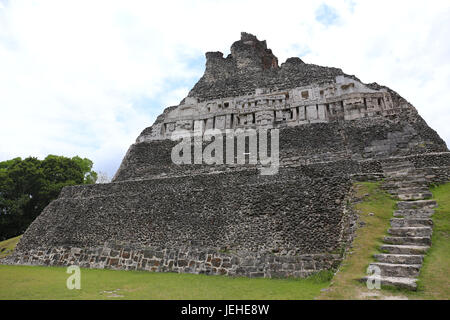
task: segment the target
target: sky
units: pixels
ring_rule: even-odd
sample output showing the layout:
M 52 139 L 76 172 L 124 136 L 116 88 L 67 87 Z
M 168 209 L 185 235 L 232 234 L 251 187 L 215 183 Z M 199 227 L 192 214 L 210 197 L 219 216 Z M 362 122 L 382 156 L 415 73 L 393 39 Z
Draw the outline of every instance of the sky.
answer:
M 450 1 L 384 1 L 329 0 L 319 1 L 248 1 L 242 0 L 210 1 L 130 1 L 0 0 L 0 161 L 12 158 L 34 156 L 42 159 L 49 154 L 86 157 L 94 161 L 94 170 L 113 176 L 127 150 L 143 129 L 151 125 L 164 108 L 179 103 L 203 74 L 206 51 L 222 51 L 226 57 L 232 42 L 239 40 L 242 31 L 254 34 L 261 40 L 265 40 L 281 63 L 290 57 L 299 57 L 307 63 L 341 68 L 346 74 L 353 74 L 366 83 L 375 82 L 390 87 L 414 105 L 425 120 L 450 145 L 450 35 Z

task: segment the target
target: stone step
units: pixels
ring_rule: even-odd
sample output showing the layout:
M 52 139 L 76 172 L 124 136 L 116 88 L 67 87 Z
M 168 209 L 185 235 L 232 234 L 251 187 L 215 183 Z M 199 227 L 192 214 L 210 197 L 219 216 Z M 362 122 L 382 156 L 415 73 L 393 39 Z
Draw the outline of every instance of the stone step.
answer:
M 429 192 L 429 188 L 427 184 L 424 184 L 418 185 L 419 182 L 417 182 L 417 184 L 412 187 L 404 186 L 401 184 L 398 186 L 397 191 L 399 193 L 418 193 Z
M 383 172 L 387 179 L 391 180 L 389 181 L 408 180 L 407 177 L 414 175 L 415 176 L 416 175 L 414 171 L 410 169 L 406 170 L 402 170 L 393 172 Z
M 407 254 L 416 255 L 425 254 L 429 248 L 429 246 L 425 246 L 405 245 L 399 245 L 385 244 L 380 247 L 380 250 L 383 251 L 389 252 L 391 254 Z
M 400 254 L 399 254 L 375 254 L 374 257 L 377 261 L 382 263 L 401 264 L 422 264 L 423 260 L 423 255 Z
M 417 290 L 417 286 L 416 281 L 418 280 L 413 278 L 399 277 L 383 277 L 372 275 L 374 276 L 367 276 L 361 279 L 362 282 L 367 282 L 367 280 L 371 281 L 372 284 L 374 281 L 379 281 L 379 283 L 383 286 L 391 286 L 403 289 L 412 290 L 410 291 L 415 291 Z
M 408 209 L 398 210 L 394 211 L 394 217 L 402 217 L 407 219 L 422 218 L 429 218 L 434 214 L 434 210 L 425 208 L 426 209 Z
M 376 263 L 371 263 L 369 267 L 373 270 L 376 270 L 375 267 L 379 268 L 381 273 L 378 275 L 384 277 L 402 277 L 413 278 L 418 277 L 421 268 L 421 264 L 396 264 L 388 263 L 374 262 Z
M 415 171 L 414 172 L 410 172 L 408 173 L 410 174 L 405 176 L 403 173 L 402 175 L 388 174 L 383 173 L 385 177 L 384 182 L 400 183 L 405 182 L 416 182 L 427 183 L 427 181 L 426 176 L 422 174 Z
M 401 201 L 397 202 L 398 209 L 402 210 L 405 209 L 416 209 L 429 208 L 433 208 L 437 207 L 437 204 L 435 200 L 417 200 L 413 201 Z
M 384 237 L 384 242 L 388 244 L 403 245 L 411 245 L 430 246 L 431 244 L 431 238 L 429 237 L 403 237 L 391 236 L 388 236 Z
M 385 191 L 392 195 L 405 194 L 415 194 L 426 193 L 431 192 L 426 189 L 424 187 L 422 191 L 421 188 L 417 188 L 413 189 L 414 188 L 407 188 L 410 190 L 406 190 L 406 187 L 404 191 L 403 190 L 399 190 L 399 188 L 383 188 Z
M 385 176 L 390 177 L 404 175 L 409 174 L 415 172 L 414 168 L 406 167 L 402 168 L 383 168 L 383 174 L 384 172 Z
M 433 222 L 432 219 L 426 218 L 404 219 L 406 218 L 392 218 L 390 219 L 391 227 L 395 228 L 416 227 L 429 227 L 433 226 Z
M 427 186 L 421 186 L 405 187 L 401 186 L 401 187 L 392 188 L 392 189 L 385 188 L 386 191 L 387 189 L 390 193 L 395 194 L 399 194 L 418 193 L 425 193 L 430 192 Z
M 401 165 L 403 166 L 389 167 L 382 167 L 383 173 L 389 175 L 394 174 L 398 172 L 409 171 L 413 171 L 416 173 L 418 173 L 415 167 L 411 165 Z
M 399 180 L 401 181 L 394 180 L 392 181 L 386 178 L 382 185 L 383 188 L 386 189 L 391 190 L 403 188 L 427 188 L 428 191 L 428 183 L 425 179 L 411 180 L 407 181 Z
M 419 193 L 397 193 L 397 198 L 404 201 L 413 200 L 423 200 L 432 198 L 432 193 L 428 191 L 427 192 Z
M 396 163 L 382 163 L 382 166 L 383 170 L 389 170 L 403 168 L 414 168 L 414 165 L 410 162 L 398 162 Z
M 404 237 L 431 237 L 432 233 L 432 228 L 430 227 L 395 227 L 390 229 L 389 228 L 388 233 L 393 236 Z
M 393 175 L 387 176 L 386 180 L 390 182 L 407 182 L 416 181 L 422 181 L 422 179 L 425 183 L 426 181 L 425 177 L 421 174 L 414 174 L 408 173 L 410 174 Z

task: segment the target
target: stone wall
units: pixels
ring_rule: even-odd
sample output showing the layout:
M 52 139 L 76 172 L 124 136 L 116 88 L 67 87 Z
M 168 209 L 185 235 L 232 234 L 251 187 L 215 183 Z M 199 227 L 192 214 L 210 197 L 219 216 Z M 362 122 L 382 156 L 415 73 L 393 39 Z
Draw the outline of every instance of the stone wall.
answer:
M 341 122 L 367 118 L 388 117 L 393 118 L 398 115 L 407 112 L 415 112 L 414 107 L 407 103 L 394 104 L 393 95 L 385 90 L 381 91 L 374 91 L 367 86 L 350 78 L 338 77 L 334 82 L 320 85 L 313 85 L 305 87 L 298 87 L 284 91 L 269 92 L 266 88 L 257 88 L 254 94 L 199 102 L 197 98 L 187 98 L 185 103 L 163 113 L 162 117 L 156 121 L 150 130 L 144 130 L 137 140 L 139 142 L 153 140 L 170 139 L 173 134 L 182 129 L 193 132 L 202 133 L 207 129 L 227 130 L 225 129 L 266 128 L 272 127 L 279 128 L 297 126 L 313 123 Z
M 285 166 L 305 165 L 316 163 L 350 160 L 377 159 L 383 159 L 390 157 L 424 154 L 447 151 L 445 143 L 418 115 L 414 115 L 414 122 L 408 120 L 407 116 L 403 115 L 391 120 L 383 117 L 362 119 L 351 121 L 331 123 L 318 123 L 280 129 L 280 165 Z M 113 181 L 120 181 L 138 179 L 147 179 L 156 177 L 201 174 L 213 171 L 240 170 L 240 166 L 178 165 L 173 164 L 171 158 L 171 150 L 178 142 L 166 139 L 151 141 L 139 142 L 131 146 L 124 159 Z M 355 172 L 345 171 L 350 174 Z M 357 167 L 354 171 L 360 171 Z
M 262 176 L 254 169 L 225 173 L 146 180 L 84 186 L 64 187 L 59 198 L 51 203 L 27 230 L 7 263 L 62 265 L 74 263 L 90 267 L 258 276 L 304 276 L 337 265 L 341 251 L 351 239 L 350 229 L 353 219 L 351 213 L 346 210 L 347 196 L 351 187 L 349 176 L 323 177 L 310 178 L 304 168 L 284 168 L 275 176 Z M 119 242 L 125 245 L 108 245 Z
M 187 245 L 213 247 L 226 250 L 258 252 L 278 252 L 283 255 L 293 255 L 316 253 L 328 253 L 339 249 L 345 239 L 343 227 L 347 222 L 344 212 L 345 198 L 351 185 L 350 177 L 309 178 L 296 168 L 282 170 L 275 176 L 261 176 L 256 169 L 236 172 L 116 183 L 86 186 L 65 187 L 57 201 L 53 201 L 31 225 L 17 247 L 18 252 L 43 247 L 57 247 L 63 245 L 82 247 L 98 246 L 112 240 L 130 243 L 175 248 Z
M 148 247 L 136 247 L 119 244 L 105 244 L 104 246 L 83 248 L 71 247 L 40 248 L 34 249 L 9 261 L 11 263 L 26 265 L 48 265 L 59 266 L 76 265 L 86 268 L 125 270 L 135 270 L 157 272 L 168 272 L 255 277 L 305 277 L 322 270 L 337 268 L 342 258 L 340 254 L 308 254 L 293 256 L 278 256 L 274 254 L 256 254 L 252 252 L 236 254 L 231 252 L 221 252 L 214 249 L 198 248 L 182 248 L 172 249 Z

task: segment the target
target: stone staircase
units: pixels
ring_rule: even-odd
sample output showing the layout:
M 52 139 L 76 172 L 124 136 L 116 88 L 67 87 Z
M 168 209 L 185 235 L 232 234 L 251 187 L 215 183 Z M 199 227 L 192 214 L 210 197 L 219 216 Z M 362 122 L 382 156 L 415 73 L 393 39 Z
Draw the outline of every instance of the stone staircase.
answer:
M 397 203 L 398 209 L 394 213 L 394 218 L 390 220 L 391 227 L 388 231 L 389 235 L 384 238 L 384 243 L 380 248 L 383 253 L 374 255 L 376 262 L 369 265 L 372 270 L 379 270 L 381 274 L 368 276 L 361 280 L 367 281 L 368 277 L 372 280 L 379 280 L 382 285 L 388 285 L 411 290 L 417 290 L 416 282 L 421 268 L 424 256 L 431 245 L 432 228 L 433 224 L 431 217 L 437 204 L 435 200 L 429 200 L 432 196 L 424 175 L 419 173 L 409 161 L 397 163 L 383 164 L 383 170 L 386 178 L 383 184 L 383 188 L 399 199 Z

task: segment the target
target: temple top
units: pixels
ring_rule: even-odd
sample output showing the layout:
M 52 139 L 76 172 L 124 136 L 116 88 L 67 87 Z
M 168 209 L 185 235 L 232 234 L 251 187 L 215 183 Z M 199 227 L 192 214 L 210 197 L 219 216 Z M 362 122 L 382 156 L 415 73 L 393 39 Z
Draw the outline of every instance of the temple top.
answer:
M 224 130 L 228 129 L 249 128 L 288 127 L 321 122 L 346 121 L 372 117 L 390 117 L 408 110 L 415 111 L 412 106 L 390 89 L 376 84 L 364 84 L 354 76 L 345 74 L 341 69 L 325 67 L 304 63 L 299 57 L 291 57 L 279 66 L 277 58 L 267 46 L 266 41 L 259 41 L 255 35 L 243 32 L 240 40 L 233 43 L 229 54 L 225 59 L 222 52 L 207 52 L 205 73 L 179 105 L 167 108 L 151 127 L 145 129 L 138 138 L 137 142 L 170 139 L 175 132 L 182 130 L 201 132 L 210 129 Z
M 223 58 L 223 52 L 206 52 L 206 64 L 207 68 L 206 73 L 210 72 L 214 74 L 215 70 L 220 72 L 223 67 L 227 67 L 237 69 L 233 71 L 260 71 L 270 69 L 279 69 L 277 57 L 272 52 L 272 50 L 267 48 L 266 41 L 259 41 L 255 35 L 243 32 L 241 34 L 241 40 L 234 42 L 230 49 L 231 53 L 227 58 Z
M 268 47 L 265 40 L 261 41 L 253 34 L 242 32 L 241 39 L 232 44 L 228 56 L 224 57 L 222 52 L 207 52 L 205 73 L 189 93 L 188 97 L 195 97 L 202 101 L 248 94 L 258 88 L 267 88 L 273 90 L 283 90 L 308 85 L 316 82 L 334 80 L 336 76 L 344 75 L 341 69 L 324 67 L 305 63 L 298 57 L 289 58 L 279 67 L 278 59 Z

